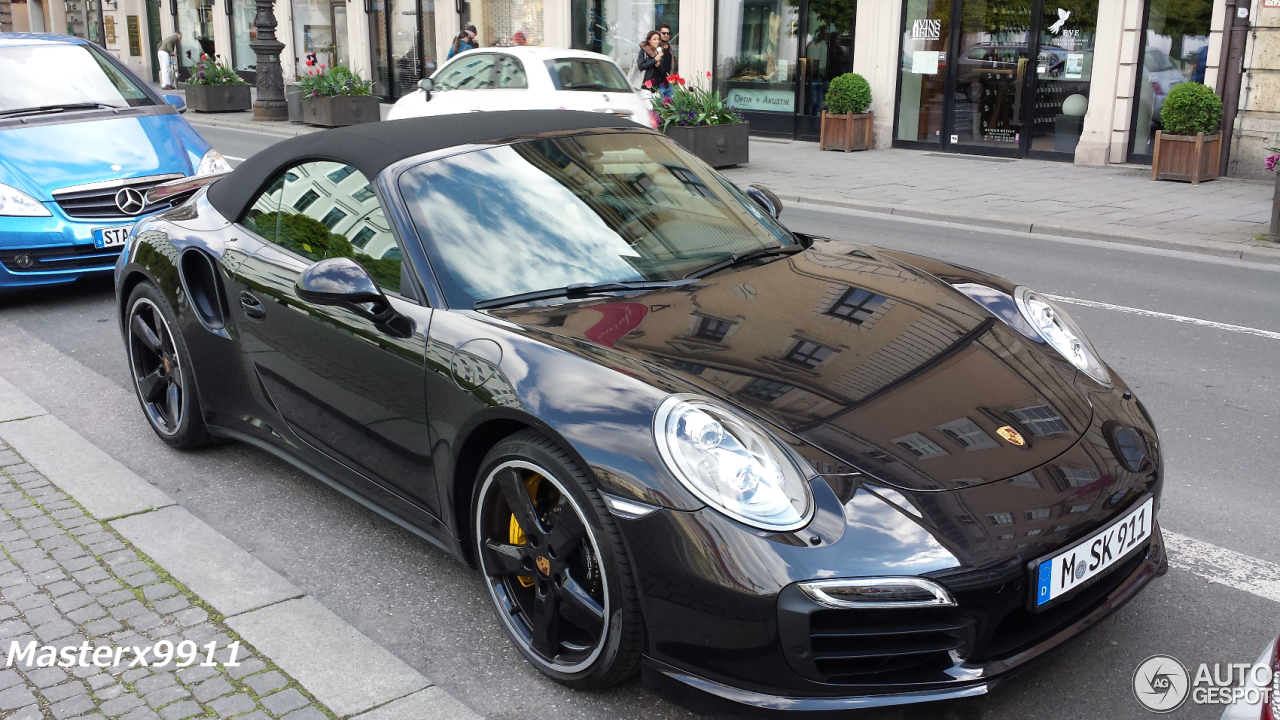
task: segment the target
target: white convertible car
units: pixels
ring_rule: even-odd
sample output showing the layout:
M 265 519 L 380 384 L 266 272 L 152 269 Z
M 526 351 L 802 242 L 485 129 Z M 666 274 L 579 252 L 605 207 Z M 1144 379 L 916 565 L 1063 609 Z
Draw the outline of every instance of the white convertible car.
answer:
M 629 85 L 618 65 L 608 56 L 592 52 L 552 48 L 520 46 L 482 48 L 460 53 L 429 77 L 419 82 L 419 90 L 400 99 L 390 111 L 387 120 L 415 117 L 495 110 L 560 109 L 600 112 L 626 118 L 649 127 L 656 127 L 657 121 L 647 98 Z

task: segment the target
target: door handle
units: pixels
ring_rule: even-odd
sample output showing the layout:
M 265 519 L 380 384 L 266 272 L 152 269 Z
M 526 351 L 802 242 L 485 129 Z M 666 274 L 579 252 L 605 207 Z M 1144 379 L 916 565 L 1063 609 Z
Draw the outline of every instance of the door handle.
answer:
M 247 292 L 242 292 L 240 296 L 240 303 L 243 311 L 246 316 L 253 319 L 265 319 L 266 313 L 265 309 L 261 302 L 251 294 Z

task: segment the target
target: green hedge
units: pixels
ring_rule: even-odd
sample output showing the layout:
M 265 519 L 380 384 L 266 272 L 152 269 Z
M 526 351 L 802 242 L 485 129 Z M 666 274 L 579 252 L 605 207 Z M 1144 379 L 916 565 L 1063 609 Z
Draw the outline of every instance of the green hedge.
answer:
M 1191 136 L 1201 132 L 1210 134 L 1218 129 L 1223 113 L 1223 103 L 1211 89 L 1202 84 L 1193 82 L 1185 82 L 1177 85 L 1169 92 L 1161 111 L 1162 130 L 1165 134 Z
M 831 114 L 842 114 L 851 113 L 858 114 L 865 113 L 870 107 L 872 100 L 871 88 L 867 80 L 857 73 L 845 73 L 832 80 L 825 96 L 826 111 Z

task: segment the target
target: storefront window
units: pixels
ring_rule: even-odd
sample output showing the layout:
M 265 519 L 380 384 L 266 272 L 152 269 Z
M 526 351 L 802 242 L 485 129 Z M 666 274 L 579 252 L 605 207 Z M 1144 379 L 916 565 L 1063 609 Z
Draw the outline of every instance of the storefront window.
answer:
M 1096 36 L 1098 0 L 1084 0 L 1073 4 L 1071 10 L 1058 10 L 1051 5 L 1046 5 L 1040 39 L 1031 150 L 1074 154 L 1083 130 L 1084 115 L 1088 108 Z
M 391 99 L 397 98 L 416 90 L 418 81 L 436 70 L 435 9 L 431 0 L 373 0 L 373 11 L 370 15 L 371 29 L 371 52 L 374 64 L 375 93 Z M 339 37 L 344 41 L 346 36 L 344 31 Z M 344 50 L 341 56 L 345 61 L 346 55 Z
M 900 63 L 900 90 L 897 139 L 906 141 L 940 143 L 942 133 L 946 69 L 946 49 L 950 34 L 951 0 L 907 0 L 904 15 Z
M 1153 151 L 1154 132 L 1160 128 L 1160 113 L 1169 91 L 1178 84 L 1189 81 L 1203 83 L 1208 62 L 1208 40 L 1213 4 L 1212 0 L 1150 0 L 1138 80 L 1135 95 L 1136 100 L 1131 155 L 1150 157 Z
M 232 3 L 232 37 L 233 37 L 235 69 L 244 72 L 256 72 L 256 55 L 249 43 L 256 39 L 256 28 L 252 25 L 256 14 L 256 8 L 253 0 L 225 0 Z
M 743 111 L 785 113 L 795 113 L 797 59 L 798 55 L 798 5 L 785 0 L 727 0 L 721 3 L 718 33 L 717 82 L 729 103 Z
M 544 0 L 470 0 L 468 17 L 464 17 L 462 25 L 475 24 L 479 41 L 482 47 L 507 47 L 521 45 L 542 45 L 544 41 Z
M 193 67 L 199 60 L 202 53 L 214 58 L 215 52 L 211 12 L 212 0 L 173 0 L 176 8 L 175 27 L 183 33 L 177 60 L 179 67 L 179 78 L 184 79 L 190 76 Z
M 667 2 L 648 0 L 572 0 L 572 47 L 606 54 L 616 60 L 625 74 L 630 73 L 638 58 L 640 45 L 647 33 L 663 24 L 671 25 L 672 30 L 671 42 L 677 65 L 680 59 L 679 46 L 679 0 Z
M 953 110 L 952 143 L 993 147 L 1017 147 L 1023 130 L 1024 104 L 1031 100 L 1023 94 L 1028 74 L 1035 71 L 1030 59 L 1029 34 L 1032 10 L 1031 0 L 964 0 L 959 51 L 955 60 L 957 73 Z
M 308 56 L 314 55 L 316 64 L 327 67 L 348 66 L 347 43 L 346 3 L 327 0 L 293 0 L 294 41 L 295 56 L 299 58 L 298 72 L 305 72 Z
M 801 113 L 807 115 L 819 115 L 824 107 L 825 92 L 832 78 L 850 70 L 852 62 L 852 23 L 855 6 L 854 0 L 829 0 L 818 2 L 812 1 L 808 3 L 807 33 L 804 52 L 799 61 L 798 70 L 803 91 Z

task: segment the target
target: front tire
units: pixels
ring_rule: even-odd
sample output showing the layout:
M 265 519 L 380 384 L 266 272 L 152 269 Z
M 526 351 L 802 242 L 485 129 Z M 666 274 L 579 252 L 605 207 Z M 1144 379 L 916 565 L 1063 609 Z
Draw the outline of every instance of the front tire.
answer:
M 476 482 L 472 501 L 473 549 L 487 589 L 505 632 L 527 660 L 542 672 L 568 687 L 583 689 L 607 687 L 629 678 L 638 669 L 643 639 L 638 593 L 621 534 L 594 486 L 585 473 L 561 447 L 535 431 L 523 431 L 503 440 L 486 455 Z
M 125 341 L 131 376 L 136 395 L 151 427 L 162 441 L 175 448 L 190 449 L 207 444 L 211 439 L 203 419 L 190 357 L 178 326 L 176 316 L 161 292 L 151 282 L 143 282 L 133 289 L 126 306 Z

